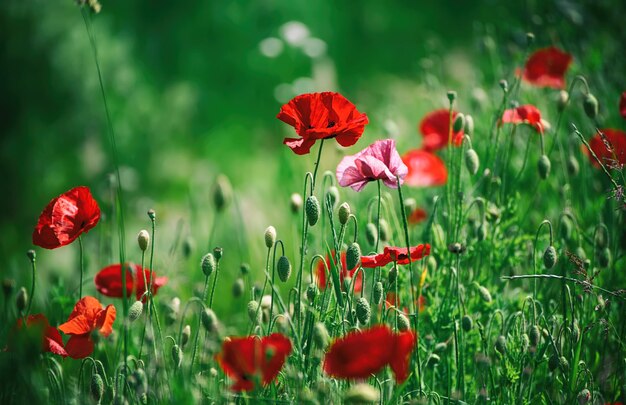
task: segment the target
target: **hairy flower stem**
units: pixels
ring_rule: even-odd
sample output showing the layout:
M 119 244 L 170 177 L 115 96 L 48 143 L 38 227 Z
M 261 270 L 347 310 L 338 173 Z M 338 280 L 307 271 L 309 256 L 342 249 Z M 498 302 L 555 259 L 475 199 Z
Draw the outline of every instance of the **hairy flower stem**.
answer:
M 79 244 L 79 269 L 80 273 L 79 292 L 79 300 L 82 299 L 83 276 L 84 274 L 84 249 L 82 240 L 82 236 L 78 236 Z M 32 297 L 31 300 L 32 302 Z
M 198 319 L 196 331 L 190 364 L 189 378 L 191 379 L 193 375 L 193 371 L 194 363 L 196 355 L 202 323 L 202 312 L 205 306 L 202 306 L 198 315 Z M 206 276 L 205 279 L 203 294 L 201 302 L 204 305 L 208 292 L 209 280 L 210 276 Z M 182 322 L 181 324 L 181 331 L 182 329 Z
M 32 272 L 32 279 L 30 295 L 29 303 L 26 311 L 25 315 L 26 319 L 30 313 L 30 312 L 34 298 L 34 294 L 36 281 L 36 260 L 34 257 L 30 259 Z M 5 311 L 8 307 L 8 306 L 5 301 Z M 5 319 L 9 319 L 7 318 L 5 317 Z M 80 241 L 80 236 L 79 239 Z
M 380 228 L 381 206 L 381 181 L 377 180 L 378 199 L 377 202 L 377 235 L 374 252 L 378 253 L 381 230 Z M 372 278 L 370 294 L 370 302 L 373 302 L 373 293 L 375 284 L 377 280 L 377 271 L 376 267 L 372 272 Z M 362 287 L 362 294 L 364 290 Z
M 212 308 L 213 301 L 216 285 L 218 281 L 219 272 L 220 268 L 220 260 L 216 260 L 216 264 L 215 275 L 213 282 L 210 296 L 209 301 L 209 308 L 213 309 Z
M 140 348 L 138 359 L 140 359 L 141 361 L 143 345 L 146 331 L 147 325 L 150 319 L 149 313 L 150 309 L 148 305 L 148 307 L 146 313 L 144 325 L 141 339 Z M 145 260 L 145 252 L 146 251 L 142 250 L 141 265 L 142 273 L 144 281 L 144 286 L 148 286 L 147 280 L 145 275 L 145 271 L 143 271 Z M 146 302 L 150 298 L 146 295 L 145 296 Z

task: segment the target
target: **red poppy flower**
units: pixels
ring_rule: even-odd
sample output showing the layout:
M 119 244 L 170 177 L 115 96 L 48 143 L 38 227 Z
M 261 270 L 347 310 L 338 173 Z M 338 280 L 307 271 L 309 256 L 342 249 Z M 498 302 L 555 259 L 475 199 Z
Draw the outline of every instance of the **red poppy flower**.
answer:
M 383 253 L 375 255 L 361 257 L 361 266 L 364 268 L 373 268 L 387 265 L 392 262 L 403 265 L 409 263 L 409 258 L 407 254 L 407 248 L 389 247 L 385 247 Z M 411 261 L 419 260 L 430 254 L 430 244 L 422 244 L 410 248 Z
M 451 121 L 450 120 L 450 112 L 446 109 L 439 109 L 427 114 L 422 120 L 419 125 L 419 130 L 423 137 L 422 146 L 423 150 L 432 151 L 446 147 L 448 145 Z M 462 144 L 463 136 L 463 130 L 452 133 L 452 142 L 455 146 L 459 146 Z M 452 113 L 452 123 L 456 118 L 457 114 L 454 110 Z
M 292 350 L 292 345 L 289 339 L 280 333 L 274 333 L 265 337 L 252 336 L 228 339 L 224 341 L 221 351 L 215 357 L 225 374 L 235 381 L 231 389 L 235 391 L 249 391 L 255 389 L 255 378 L 265 386 L 276 378 Z
M 524 105 L 516 108 L 508 109 L 504 111 L 500 124 L 504 123 L 521 124 L 527 124 L 534 128 L 538 133 L 543 134 L 544 130 L 544 124 L 542 120 L 540 111 L 534 105 Z
M 591 148 L 596 155 L 603 163 L 617 160 L 622 165 L 626 164 L 626 133 L 617 129 L 601 129 L 601 131 L 610 145 L 611 151 L 606 145 L 599 133 L 598 133 L 590 139 L 589 144 Z M 599 167 L 599 165 L 593 157 L 588 152 L 586 148 L 582 150 L 588 155 L 591 162 L 595 167 Z
M 408 375 L 410 355 L 416 345 L 416 335 L 411 331 L 405 331 L 398 334 L 392 332 L 387 325 L 378 325 L 366 330 L 351 332 L 333 342 L 325 356 L 323 368 L 326 374 L 336 378 L 349 379 L 364 379 L 379 372 L 387 365 L 391 367 L 395 375 L 397 382 L 401 383 L 405 381 Z
M 427 218 L 427 214 L 425 210 L 421 208 L 416 208 L 409 214 L 408 219 L 408 223 L 413 225 L 418 224 L 422 222 Z
M 72 189 L 50 201 L 41 214 L 37 224 L 32 235 L 33 244 L 48 249 L 53 249 L 70 244 L 83 233 L 87 232 L 97 224 L 100 218 L 100 210 L 98 204 L 93 198 L 88 187 L 81 186 Z
M 347 269 L 346 252 L 341 252 L 341 267 L 339 277 L 342 283 L 341 288 L 344 289 L 343 280 L 348 277 L 353 277 L 358 268 L 358 265 L 349 271 Z M 316 274 L 318 288 L 323 291 L 327 285 L 326 269 L 324 265 L 321 261 L 317 261 Z M 354 292 L 357 293 L 362 291 L 363 272 L 359 272 L 355 281 L 354 282 Z M 329 270 L 331 265 L 329 257 L 326 255 L 326 264 Z M 335 252 L 333 249 L 332 254 L 335 258 Z
M 99 332 L 102 336 L 107 337 L 112 333 L 112 326 L 116 317 L 116 309 L 112 304 L 103 309 L 101 304 L 95 297 L 87 296 L 78 301 L 69 317 L 67 322 L 59 326 L 59 330 L 71 336 L 67 343 L 65 348 L 70 357 L 77 359 L 89 356 L 93 351 L 94 347 L 94 343 L 91 336 L 92 332 Z
M 531 55 L 524 68 L 522 78 L 526 81 L 538 87 L 549 87 L 559 89 L 565 88 L 565 74 L 569 66 L 573 59 L 571 55 L 554 47 L 550 47 L 538 50 Z
M 408 174 L 405 178 L 405 184 L 414 187 L 424 187 L 444 185 L 447 180 L 447 170 L 443 161 L 436 155 L 428 151 L 419 149 L 408 151 L 402 158 L 403 162 L 408 166 Z
M 354 105 L 340 94 L 331 92 L 323 92 L 321 93 L 310 93 L 299 95 L 286 104 L 282 106 L 277 118 L 293 127 L 300 138 L 285 138 L 283 143 L 292 149 L 298 155 L 308 154 L 316 140 L 334 138 L 343 146 L 350 146 L 355 144 L 361 136 L 368 121 L 367 115 L 358 111 Z
M 102 294 L 109 297 L 121 298 L 123 295 L 121 275 L 122 267 L 119 263 L 104 268 L 97 273 L 94 280 L 97 290 Z M 128 264 L 130 271 L 126 271 L 126 296 L 129 297 L 134 290 L 137 301 L 140 299 L 147 289 L 144 280 L 144 276 L 141 272 L 141 266 L 136 264 Z M 152 291 L 153 295 L 157 293 L 158 289 L 167 283 L 168 277 L 157 277 L 152 271 Z M 145 275 L 146 281 L 150 283 L 151 272 L 147 268 L 143 270 Z
M 349 186 L 358 192 L 362 190 L 368 182 L 376 180 L 382 180 L 387 187 L 394 188 L 398 188 L 398 177 L 401 185 L 408 171 L 407 167 L 402 161 L 396 149 L 395 142 L 392 138 L 375 142 L 355 155 L 344 157 L 337 167 L 336 176 L 339 184 L 343 187 Z
M 626 91 L 624 91 L 621 95 L 620 99 L 619 108 L 621 116 L 626 119 Z
M 50 352 L 64 357 L 68 356 L 68 354 L 63 346 L 62 338 L 58 330 L 50 325 L 48 320 L 44 314 L 36 314 L 34 315 L 29 315 L 26 320 L 26 329 L 30 331 L 34 329 L 40 334 L 42 343 L 42 351 L 46 352 Z M 20 317 L 17 322 L 16 327 L 18 331 L 23 330 L 23 321 Z

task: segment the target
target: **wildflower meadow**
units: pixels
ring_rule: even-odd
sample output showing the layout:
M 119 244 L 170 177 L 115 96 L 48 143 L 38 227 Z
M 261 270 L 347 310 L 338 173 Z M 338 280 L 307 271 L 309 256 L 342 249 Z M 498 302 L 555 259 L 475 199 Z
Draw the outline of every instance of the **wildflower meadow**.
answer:
M 2 85 L 2 162 L 6 185 L 0 228 L 2 300 L 0 331 L 0 404 L 344 404 L 620 404 L 626 401 L 626 111 L 625 6 L 617 1 L 492 2 L 400 4 L 366 1 L 360 5 L 271 1 L 256 4 L 78 1 L 51 2 L 6 0 L 0 6 Z

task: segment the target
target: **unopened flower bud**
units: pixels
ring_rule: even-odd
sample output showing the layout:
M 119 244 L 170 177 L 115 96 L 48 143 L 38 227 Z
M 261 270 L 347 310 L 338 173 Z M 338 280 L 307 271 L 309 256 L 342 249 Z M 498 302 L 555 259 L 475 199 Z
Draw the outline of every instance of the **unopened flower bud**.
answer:
M 316 284 L 312 283 L 307 288 L 306 293 L 307 299 L 311 302 L 313 302 L 317 296 L 319 292 L 319 291 Z
M 456 100 L 457 96 L 457 93 L 454 91 L 448 91 L 447 93 L 447 97 L 450 103 L 452 103 Z
M 339 221 L 341 225 L 345 225 L 348 221 L 351 211 L 349 204 L 346 201 L 339 206 L 338 215 Z
M 567 160 L 566 164 L 568 172 L 570 176 L 575 177 L 578 175 L 579 171 L 579 163 L 577 159 L 572 155 L 570 155 Z
M 143 304 L 142 302 L 138 300 L 133 303 L 129 308 L 128 313 L 128 318 L 130 322 L 133 322 L 138 319 L 141 315 L 143 311 Z
M 343 397 L 343 403 L 350 404 L 369 404 L 378 403 L 380 399 L 380 395 L 379 391 L 375 388 L 365 383 L 359 383 L 349 388 L 345 393 Z
M 552 269 L 555 265 L 557 261 L 557 254 L 556 249 L 551 244 L 545 251 L 543 256 L 543 260 L 545 268 L 548 269 Z
M 289 278 L 291 273 L 291 265 L 287 257 L 285 256 L 281 256 L 278 261 L 277 264 L 277 269 L 278 275 L 280 279 L 282 282 L 286 282 Z
M 465 163 L 468 171 L 471 175 L 475 175 L 476 174 L 478 170 L 480 165 L 479 158 L 475 150 L 473 149 L 468 149 L 465 154 Z
M 527 45 L 531 45 L 533 44 L 535 39 L 535 35 L 531 32 L 528 32 L 526 35 Z
M 378 281 L 374 286 L 373 297 L 373 303 L 377 305 L 380 305 L 382 301 L 383 293 L 383 286 L 382 282 Z
M 564 372 L 567 372 L 569 369 L 569 363 L 567 359 L 563 356 L 562 355 L 559 359 L 559 365 Z
M 540 343 L 541 335 L 539 328 L 537 325 L 533 325 L 530 329 L 529 336 L 530 344 L 534 347 L 535 347 Z
M 216 209 L 219 213 L 221 211 L 229 205 L 232 199 L 232 187 L 227 177 L 223 175 L 219 175 L 216 180 L 213 192 L 213 201 Z
M 302 207 L 303 203 L 303 200 L 301 195 L 297 193 L 293 193 L 290 198 L 290 204 L 291 212 L 295 214 L 299 212 Z
M 184 348 L 188 342 L 190 338 L 191 334 L 191 329 L 190 325 L 185 325 L 185 326 L 182 331 L 181 338 L 181 346 Z
M 223 248 L 219 247 L 215 247 L 213 251 L 214 259 L 215 257 L 216 262 L 219 262 L 221 259 L 223 255 Z
M 235 298 L 238 298 L 242 296 L 245 288 L 244 281 L 242 278 L 237 278 L 233 284 L 232 289 L 232 293 Z
M 470 115 L 465 115 L 465 133 L 471 136 L 473 136 L 474 132 L 474 121 L 472 116 Z
M 101 400 L 104 393 L 104 383 L 102 377 L 97 373 L 93 373 L 90 384 L 90 392 L 92 397 L 96 403 L 100 403 Z
M 488 223 L 484 222 L 477 227 L 476 232 L 476 237 L 478 241 L 484 241 L 487 235 L 487 231 Z
M 495 347 L 496 351 L 503 355 L 506 353 L 506 340 L 505 336 L 501 335 L 499 336 L 498 336 L 495 343 Z
M 356 316 L 358 320 L 361 325 L 366 325 L 370 322 L 371 311 L 369 303 L 366 298 L 361 297 L 357 300 L 356 307 Z
M 490 293 L 488 289 L 483 286 L 478 286 L 478 288 L 479 294 L 484 302 L 489 303 L 492 301 L 492 298 Z
M 183 359 L 183 353 L 180 347 L 176 344 L 172 346 L 171 353 L 174 366 L 175 369 L 180 369 Z
M 562 238 L 566 241 L 570 241 L 572 238 L 573 228 L 573 224 L 570 218 L 566 216 L 562 216 L 561 218 L 560 225 L 560 234 Z
M 473 321 L 472 318 L 468 315 L 464 315 L 461 320 L 461 324 L 464 331 L 468 332 L 472 329 L 473 325 Z
M 428 256 L 427 260 L 426 261 L 428 272 L 432 273 L 431 274 L 435 272 L 437 268 L 437 263 L 436 259 L 432 256 Z
M 577 322 L 574 322 L 573 327 L 571 332 L 572 334 L 572 339 L 574 343 L 577 343 L 580 337 L 580 327 L 579 327 Z
M 559 358 L 556 354 L 553 354 L 549 359 L 548 363 L 548 367 L 550 371 L 554 371 L 555 370 L 559 367 L 560 363 Z
M 247 308 L 249 318 L 253 324 L 256 324 L 261 323 L 261 312 L 259 309 L 259 305 L 257 301 L 253 300 L 248 303 Z
M 433 366 L 437 365 L 440 361 L 440 357 L 438 354 L 432 353 L 428 360 L 428 365 Z
M 147 249 L 149 245 L 150 240 L 150 236 L 147 230 L 141 230 L 138 235 L 137 237 L 137 241 L 139 246 L 141 250 L 145 252 Z
M 209 253 L 208 253 L 202 258 L 201 265 L 202 270 L 206 277 L 209 277 L 215 269 L 216 267 L 216 263 L 213 254 Z
M 313 341 L 317 347 L 323 350 L 328 346 L 330 340 L 330 336 L 324 323 L 320 322 L 316 322 L 313 328 Z
M 148 216 L 151 221 L 155 221 L 156 219 L 156 213 L 154 209 L 149 209 L 147 213 Z
M 16 297 L 16 308 L 17 306 L 18 313 L 22 313 L 26 308 L 26 307 L 28 300 L 28 294 L 26 288 L 22 287 L 21 287 Z
M 264 237 L 265 241 L 265 244 L 267 248 L 271 248 L 273 247 L 276 240 L 276 230 L 273 226 L 269 226 L 265 231 Z
M 499 81 L 499 85 L 505 94 L 506 93 L 508 92 L 508 82 L 505 80 L 503 79 Z
M 609 238 L 608 233 L 604 224 L 599 224 L 595 233 L 594 241 L 597 247 L 600 248 L 604 248 L 608 246 Z
M 306 216 L 310 226 L 314 226 L 317 222 L 319 218 L 320 212 L 320 205 L 318 199 L 312 195 L 307 198 L 305 205 Z
M 405 210 L 408 216 L 411 212 L 413 212 L 417 207 L 417 201 L 413 198 L 407 198 L 404 200 L 404 204 Z
M 465 125 L 465 118 L 464 114 L 460 113 L 459 112 L 454 120 L 453 127 L 453 132 L 456 133 L 463 130 Z
M 357 267 L 361 259 L 361 250 L 359 244 L 353 241 L 348 247 L 346 253 L 346 261 L 347 269 L 351 271 Z
M 397 278 L 397 266 L 394 265 L 389 271 L 388 276 L 388 282 L 390 286 L 394 284 Z
M 551 165 L 550 159 L 546 155 L 542 155 L 539 160 L 538 163 L 538 171 L 541 179 L 546 179 L 550 173 Z
M 611 253 L 610 248 L 606 247 L 602 249 L 601 249 L 598 254 L 598 264 L 601 268 L 605 268 L 608 267 L 611 261 Z
M 212 332 L 216 330 L 217 324 L 217 318 L 213 310 L 209 308 L 205 308 L 203 312 L 201 314 L 201 320 L 202 324 L 204 327 L 208 332 Z
M 370 245 L 371 246 L 375 246 L 378 236 L 378 229 L 375 224 L 370 222 L 366 225 L 366 229 L 365 231 L 367 240 Z
M 30 249 L 31 250 L 28 250 L 26 254 L 29 260 L 33 263 L 36 261 L 36 252 L 34 250 Z
M 577 400 L 579 405 L 584 405 L 588 403 L 591 399 L 591 392 L 586 388 L 579 392 L 577 396 Z
M 189 236 L 184 239 L 182 247 L 183 252 L 183 256 L 187 259 L 192 255 L 195 249 L 195 244 L 194 239 L 190 236 Z
M 390 238 L 391 233 L 390 228 L 388 223 L 385 219 L 381 218 L 380 221 L 380 238 L 381 242 L 387 242 Z
M 440 353 L 445 352 L 448 346 L 446 342 L 440 342 L 435 345 L 434 350 L 435 352 Z
M 242 276 L 245 276 L 249 274 L 250 272 L 250 265 L 247 263 L 242 263 L 240 266 L 240 272 Z
M 583 101 L 583 107 L 586 114 L 590 119 L 595 119 L 598 114 L 598 102 L 594 95 L 590 93 L 587 93 L 584 98 Z
M 336 186 L 330 186 L 326 193 L 326 197 L 324 198 L 330 199 L 331 206 L 334 210 L 339 199 L 339 192 Z
M 402 314 L 398 314 L 398 330 L 401 331 L 406 331 L 410 329 L 410 322 L 407 316 L 401 313 Z
M 557 108 L 559 112 L 562 112 L 565 108 L 566 107 L 569 100 L 569 95 L 567 91 L 566 90 L 562 90 L 558 93 L 557 104 Z
M 7 279 L 4 279 L 2 284 L 3 292 L 5 296 L 5 298 L 9 296 L 13 292 L 15 285 L 15 281 L 11 279 L 5 278 Z

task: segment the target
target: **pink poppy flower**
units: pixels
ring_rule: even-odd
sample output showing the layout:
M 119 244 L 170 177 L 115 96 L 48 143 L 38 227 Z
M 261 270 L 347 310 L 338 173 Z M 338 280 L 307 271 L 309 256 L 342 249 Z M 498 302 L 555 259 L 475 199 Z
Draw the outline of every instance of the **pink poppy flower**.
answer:
M 524 105 L 514 108 L 505 110 L 502 117 L 501 123 L 524 124 L 530 125 L 539 133 L 543 135 L 545 124 L 541 117 L 541 113 L 537 107 L 530 105 Z
M 407 151 L 407 153 L 401 158 L 408 168 L 408 174 L 405 179 L 406 185 L 414 187 L 424 187 L 444 185 L 447 180 L 447 170 L 443 161 L 436 155 L 428 151 L 419 149 Z

